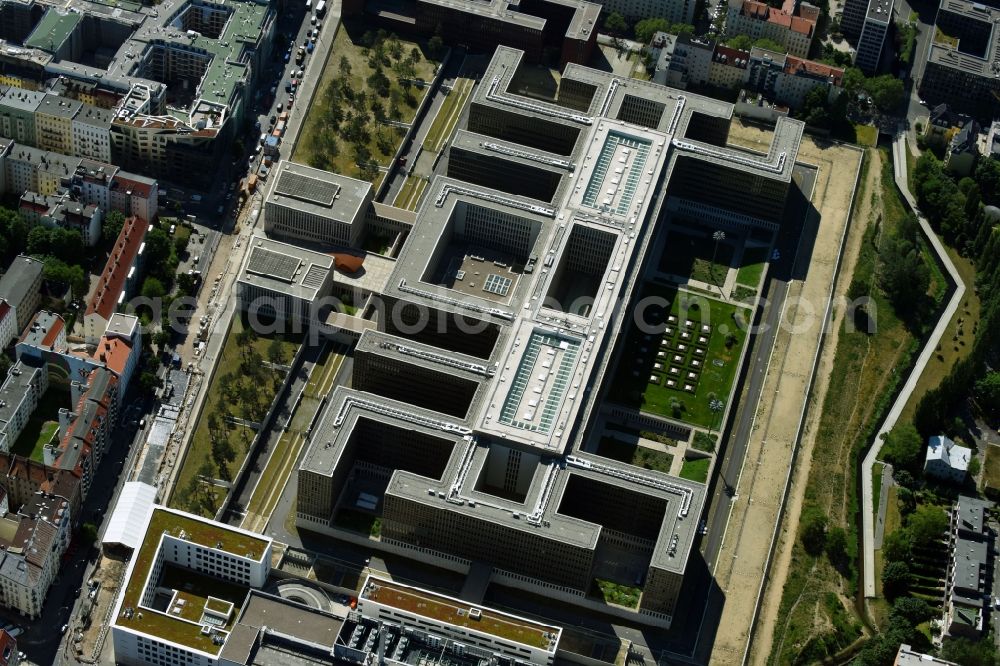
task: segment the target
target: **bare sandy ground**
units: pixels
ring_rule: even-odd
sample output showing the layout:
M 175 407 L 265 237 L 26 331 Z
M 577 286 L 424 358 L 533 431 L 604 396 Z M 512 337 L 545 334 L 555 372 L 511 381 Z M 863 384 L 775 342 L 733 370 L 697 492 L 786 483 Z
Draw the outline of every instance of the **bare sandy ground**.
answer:
M 710 664 L 741 664 L 749 641 L 751 625 L 765 568 L 792 459 L 794 443 L 812 376 L 812 366 L 820 343 L 821 319 L 836 272 L 837 257 L 845 230 L 861 154 L 858 150 L 836 145 L 820 145 L 806 136 L 800 147 L 798 161 L 819 167 L 812 201 L 821 219 L 806 279 L 792 283 L 758 405 L 733 508 L 715 575 L 726 600 Z M 788 564 L 787 547 L 778 552 L 763 606 L 755 652 L 763 662 L 770 650 L 770 638 Z M 807 436 L 795 472 L 786 524 L 796 524 L 813 443 Z M 730 143 L 767 151 L 771 133 L 734 121 L 730 134 Z M 837 318 L 824 343 L 820 380 L 814 388 L 812 400 L 821 400 L 826 390 L 826 376 L 836 344 Z M 847 255 L 853 267 L 861 235 L 852 233 Z

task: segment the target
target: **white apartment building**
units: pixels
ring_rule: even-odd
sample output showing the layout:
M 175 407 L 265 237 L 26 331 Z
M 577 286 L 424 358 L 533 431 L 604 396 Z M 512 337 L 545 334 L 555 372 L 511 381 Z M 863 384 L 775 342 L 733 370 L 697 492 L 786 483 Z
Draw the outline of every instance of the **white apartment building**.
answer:
M 72 154 L 81 157 L 103 162 L 111 162 L 111 127 L 114 116 L 113 111 L 88 104 L 84 104 L 72 121 Z
M 19 360 L 10 369 L 6 379 L 0 388 L 0 450 L 8 451 L 20 434 L 37 405 L 40 398 L 48 388 L 49 379 L 47 367 L 36 368 L 26 365 Z

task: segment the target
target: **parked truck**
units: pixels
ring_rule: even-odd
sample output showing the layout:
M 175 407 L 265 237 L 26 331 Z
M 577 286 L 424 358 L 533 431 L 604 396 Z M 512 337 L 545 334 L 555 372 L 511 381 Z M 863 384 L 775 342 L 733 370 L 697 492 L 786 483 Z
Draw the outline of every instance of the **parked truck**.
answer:
M 276 136 L 272 134 L 271 136 L 267 137 L 264 147 L 264 151 L 265 155 L 273 156 L 277 156 L 279 151 L 280 136 Z

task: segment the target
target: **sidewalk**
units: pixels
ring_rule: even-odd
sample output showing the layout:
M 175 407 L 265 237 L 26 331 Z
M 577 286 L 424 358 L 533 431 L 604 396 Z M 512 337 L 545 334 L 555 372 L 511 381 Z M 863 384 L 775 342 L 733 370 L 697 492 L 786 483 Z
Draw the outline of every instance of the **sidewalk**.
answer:
M 920 213 L 915 199 L 908 189 L 907 164 L 905 157 L 906 145 L 905 131 L 899 127 L 893 142 L 894 179 L 897 187 L 910 207 L 917 216 L 921 229 L 938 259 L 944 267 L 954 287 L 951 298 L 923 348 L 904 386 L 876 435 L 873 443 L 864 459 L 861 472 L 862 488 L 862 504 L 861 508 L 863 528 L 862 533 L 864 593 L 866 598 L 876 597 L 875 566 L 875 542 L 873 508 L 872 470 L 883 445 L 883 436 L 894 427 L 951 320 L 963 299 L 966 287 L 945 249 L 925 218 Z

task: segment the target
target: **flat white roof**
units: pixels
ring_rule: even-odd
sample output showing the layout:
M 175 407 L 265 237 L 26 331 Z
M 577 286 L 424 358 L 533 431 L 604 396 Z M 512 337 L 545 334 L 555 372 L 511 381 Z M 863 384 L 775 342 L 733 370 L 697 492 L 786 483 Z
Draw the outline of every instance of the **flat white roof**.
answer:
M 101 544 L 120 544 L 134 550 L 141 544 L 146 532 L 146 528 L 156 500 L 156 487 L 140 482 L 125 482 L 117 503 L 114 509 L 103 539 Z

